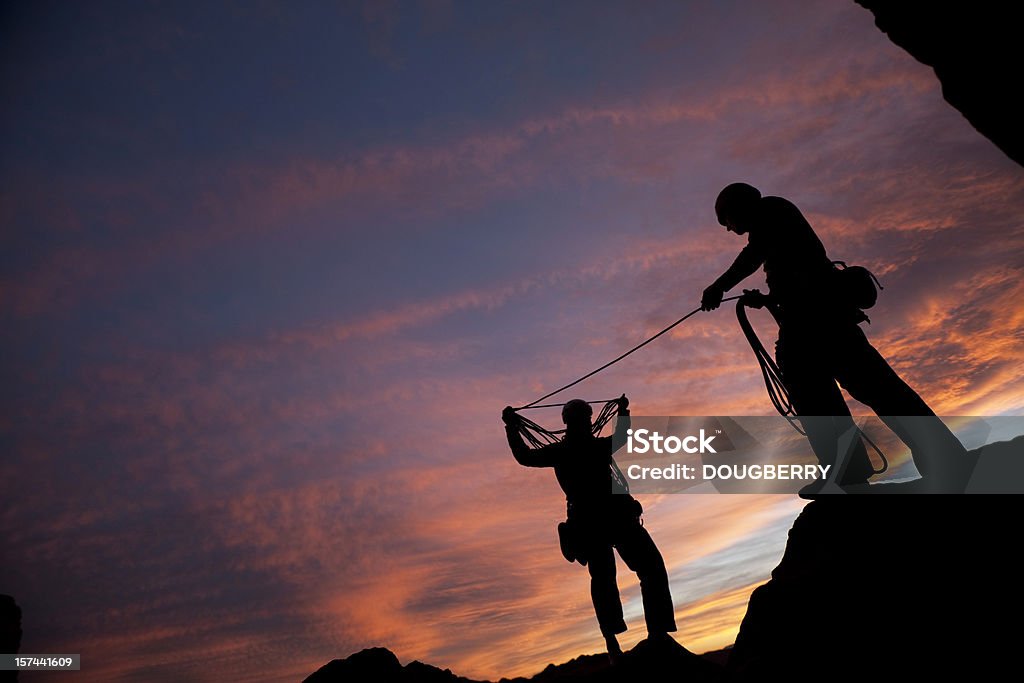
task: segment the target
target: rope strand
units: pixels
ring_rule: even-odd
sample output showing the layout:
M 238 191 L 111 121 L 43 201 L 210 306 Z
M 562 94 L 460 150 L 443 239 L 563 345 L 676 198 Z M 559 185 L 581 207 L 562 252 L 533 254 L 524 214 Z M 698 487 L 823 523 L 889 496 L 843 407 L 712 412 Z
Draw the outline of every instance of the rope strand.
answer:
M 596 369 L 573 381 L 523 406 L 516 408 L 517 411 L 534 407 L 542 401 L 580 383 L 598 373 L 622 360 L 660 337 L 702 310 L 698 307 L 649 338 Z M 739 299 L 741 295 L 724 298 L 722 302 Z
M 741 328 L 758 362 L 767 393 L 778 413 L 786 419 L 796 431 L 805 436 L 806 432 L 798 425 L 798 416 L 782 377 L 782 373 L 775 360 L 761 342 L 749 321 L 741 295 L 723 298 L 722 303 L 737 300 L 736 313 Z M 527 443 L 536 448 L 559 441 L 565 430 L 549 430 L 517 413 L 521 410 L 558 407 L 565 403 L 540 404 L 545 400 L 582 382 L 624 359 L 657 339 L 702 310 L 698 307 L 655 334 L 612 360 L 569 383 L 527 404 L 514 409 L 517 414 L 517 429 Z M 593 422 L 593 432 L 595 436 L 617 413 L 617 403 L 615 399 L 604 401 L 586 401 L 591 404 L 604 403 L 602 410 Z M 888 469 L 888 459 L 877 445 L 860 429 L 862 437 L 882 459 L 882 468 L 873 472 L 878 475 Z

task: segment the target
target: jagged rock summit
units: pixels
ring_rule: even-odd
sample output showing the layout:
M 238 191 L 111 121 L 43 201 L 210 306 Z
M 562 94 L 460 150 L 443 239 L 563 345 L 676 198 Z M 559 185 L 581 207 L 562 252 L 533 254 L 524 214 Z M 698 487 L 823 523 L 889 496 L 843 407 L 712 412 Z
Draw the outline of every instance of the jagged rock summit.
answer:
M 506 683 L 543 683 L 659 681 L 677 681 L 682 678 L 696 682 L 724 680 L 724 668 L 713 661 L 716 655 L 699 656 L 692 653 L 674 641 L 649 641 L 645 640 L 623 654 L 613 667 L 605 654 L 583 655 L 561 664 L 551 664 L 531 678 L 500 679 Z M 400 683 L 487 683 L 457 676 L 449 670 L 444 670 L 415 661 L 403 666 L 394 654 L 383 648 L 369 648 L 344 659 L 332 661 L 307 678 L 303 683 L 380 683 L 384 681 Z

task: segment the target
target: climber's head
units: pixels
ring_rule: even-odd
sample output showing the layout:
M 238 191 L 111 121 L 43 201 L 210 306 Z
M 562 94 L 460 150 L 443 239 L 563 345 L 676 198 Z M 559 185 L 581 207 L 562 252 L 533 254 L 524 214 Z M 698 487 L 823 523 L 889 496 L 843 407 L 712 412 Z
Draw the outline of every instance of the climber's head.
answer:
M 568 430 L 572 431 L 581 430 L 590 431 L 593 410 L 589 403 L 581 399 L 572 399 L 563 406 L 562 411 L 562 420 Z
M 732 183 L 724 188 L 719 194 L 715 204 L 715 210 L 719 223 L 729 230 L 738 234 L 746 234 L 752 227 L 757 205 L 761 197 L 760 191 L 749 184 L 743 183 Z

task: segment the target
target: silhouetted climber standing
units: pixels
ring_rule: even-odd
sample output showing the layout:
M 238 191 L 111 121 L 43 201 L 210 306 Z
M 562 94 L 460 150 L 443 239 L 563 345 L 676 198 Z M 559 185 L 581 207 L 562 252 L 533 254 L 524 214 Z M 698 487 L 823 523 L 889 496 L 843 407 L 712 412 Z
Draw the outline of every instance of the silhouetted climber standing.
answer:
M 755 290 L 746 294 L 746 302 L 756 307 L 768 306 L 780 325 L 775 357 L 797 416 L 823 416 L 815 419 L 801 419 L 813 449 L 822 464 L 835 464 L 840 437 L 854 427 L 850 411 L 837 385 L 837 380 L 854 398 L 870 407 L 911 449 L 916 467 L 933 490 L 956 490 L 968 465 L 964 447 L 914 390 L 902 380 L 867 339 L 859 324 L 867 319 L 863 312 L 843 299 L 837 283 L 837 272 L 817 235 L 796 206 L 782 197 L 762 196 L 759 190 L 745 183 L 734 183 L 721 190 L 714 207 L 720 224 L 738 235 L 748 235 L 748 243 L 725 273 L 703 291 L 702 309 L 717 309 L 726 293 L 763 265 L 770 293 L 764 296 Z M 838 473 L 838 483 L 845 486 L 863 483 L 874 473 L 862 441 L 856 437 L 847 456 L 845 471 Z
M 591 593 L 597 618 L 612 660 L 622 652 L 615 636 L 627 630 L 617 586 L 614 547 L 628 567 L 638 574 L 649 639 L 672 639 L 667 633 L 676 630 L 674 611 L 665 563 L 652 538 L 639 521 L 642 510 L 639 502 L 627 493 L 615 492 L 611 468 L 613 443 L 625 442 L 625 432 L 629 425 L 628 400 L 624 395 L 620 399 L 615 437 L 596 437 L 592 431 L 592 407 L 581 399 L 571 400 L 563 406 L 562 419 L 566 427 L 564 438 L 559 442 L 532 449 L 527 446 L 516 427 L 518 416 L 512 407 L 506 407 L 502 413 L 509 445 L 518 463 L 530 467 L 553 467 L 557 480 L 567 498 L 567 539 L 563 537 L 563 551 L 570 562 L 574 559 L 588 566 L 591 578 Z

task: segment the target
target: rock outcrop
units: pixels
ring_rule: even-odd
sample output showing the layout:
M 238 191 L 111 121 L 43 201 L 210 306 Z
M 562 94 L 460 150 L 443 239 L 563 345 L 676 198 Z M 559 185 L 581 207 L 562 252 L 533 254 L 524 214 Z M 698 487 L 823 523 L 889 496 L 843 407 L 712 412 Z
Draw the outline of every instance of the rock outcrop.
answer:
M 333 660 L 306 678 L 303 683 L 371 683 L 391 682 L 416 683 L 480 683 L 453 674 L 450 670 L 443 670 L 415 661 L 403 667 L 396 656 L 386 648 L 375 647 L 363 650 L 344 659 Z
M 12 596 L 0 593 L 0 653 L 9 654 L 16 654 L 20 652 L 22 634 L 21 621 L 22 615 L 21 610 Z M 13 682 L 18 680 L 18 671 L 0 671 L 0 681 L 7 682 Z
M 1019 30 L 1014 3 L 983 0 L 976 2 L 927 2 L 923 0 L 857 0 L 858 4 L 873 12 L 877 26 L 895 43 L 921 62 L 933 68 L 941 84 L 944 98 L 964 115 L 973 126 L 1019 164 L 1024 165 L 1024 136 L 1021 132 L 1024 108 L 1016 94 L 1023 59 L 1017 43 Z
M 807 504 L 792 527 L 784 557 L 767 583 L 754 590 L 728 663 L 729 674 L 738 680 L 808 679 L 825 680 L 859 676 L 897 680 L 922 680 L 930 676 L 969 675 L 971 680 L 995 680 L 1016 668 L 1016 629 L 1001 624 L 1016 624 L 1024 605 L 1017 586 L 1020 500 L 1017 496 L 918 496 L 828 496 Z
M 653 683 L 683 680 L 699 682 L 724 680 L 724 669 L 714 661 L 720 653 L 710 653 L 706 656 L 694 655 L 675 642 L 658 642 L 643 641 L 623 655 L 613 668 L 605 655 L 583 655 L 561 664 L 551 664 L 531 678 L 500 679 L 502 683 L 622 683 L 638 681 L 648 681 Z M 303 683 L 379 683 L 383 681 L 402 683 L 488 683 L 459 677 L 448 670 L 443 670 L 415 661 L 403 666 L 394 654 L 383 648 L 370 648 L 342 660 L 334 660 L 307 678 Z

